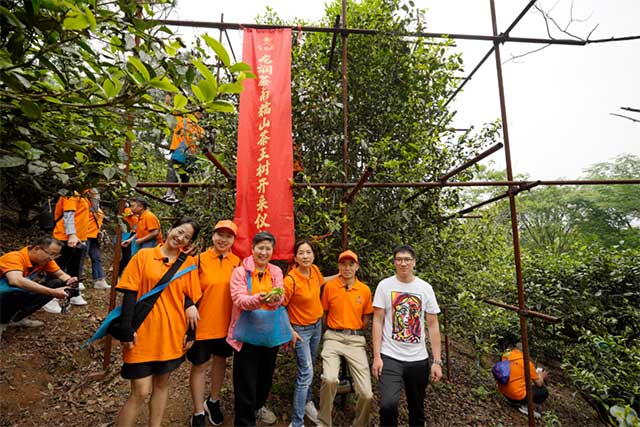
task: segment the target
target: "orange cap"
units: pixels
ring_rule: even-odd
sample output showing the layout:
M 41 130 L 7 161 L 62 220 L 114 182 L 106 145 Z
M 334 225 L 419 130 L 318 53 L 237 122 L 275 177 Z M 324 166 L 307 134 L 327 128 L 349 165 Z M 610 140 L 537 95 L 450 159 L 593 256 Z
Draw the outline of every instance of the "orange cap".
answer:
M 232 232 L 234 236 L 237 236 L 237 226 L 230 220 L 220 220 L 222 221 L 218 221 L 216 225 L 215 224 L 214 232 L 220 229 L 226 229 Z
M 351 259 L 357 263 L 358 263 L 358 257 L 353 251 L 349 250 L 343 252 L 339 255 L 338 260 L 339 263 L 346 259 Z

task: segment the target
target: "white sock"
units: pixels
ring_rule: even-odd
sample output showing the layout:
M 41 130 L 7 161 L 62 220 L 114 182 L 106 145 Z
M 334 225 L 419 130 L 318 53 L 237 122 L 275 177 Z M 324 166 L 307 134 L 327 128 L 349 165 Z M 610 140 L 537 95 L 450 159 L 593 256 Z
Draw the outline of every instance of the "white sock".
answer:
M 192 414 L 195 416 L 201 415 L 205 415 L 205 412 L 203 411 L 200 412 Z

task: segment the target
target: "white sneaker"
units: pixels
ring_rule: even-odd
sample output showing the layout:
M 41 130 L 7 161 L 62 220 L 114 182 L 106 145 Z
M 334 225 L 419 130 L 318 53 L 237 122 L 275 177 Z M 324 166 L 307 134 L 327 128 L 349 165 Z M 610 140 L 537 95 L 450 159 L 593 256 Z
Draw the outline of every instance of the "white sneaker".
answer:
M 39 327 L 43 325 L 44 324 L 42 321 L 25 318 L 21 319 L 21 320 L 9 323 L 8 326 L 14 326 L 19 327 L 17 326 L 32 327 Z
M 59 314 L 63 311 L 59 304 L 57 299 L 53 298 L 45 305 L 43 307 L 44 310 L 50 313 Z
M 179 203 L 179 199 L 174 195 L 172 194 L 168 194 L 170 195 L 165 195 L 163 198 L 164 201 L 175 204 L 175 203 Z
M 256 420 L 260 420 L 264 423 L 269 425 L 275 423 L 277 419 L 276 415 L 269 409 L 265 406 L 262 407 L 256 411 Z
M 82 295 L 77 295 L 79 296 L 73 297 L 69 300 L 70 304 L 78 306 L 83 306 L 88 304 L 86 300 L 84 299 Z
M 80 291 L 85 290 L 85 286 L 82 282 L 78 282 L 78 288 Z
M 311 421 L 315 424 L 317 425 L 318 423 L 318 412 L 315 406 L 313 401 L 308 401 L 305 405 L 305 414 L 309 419 Z
M 528 416 L 528 408 L 527 404 L 523 404 L 518 407 L 518 410 L 523 414 Z M 541 418 L 541 414 L 537 411 L 536 412 L 534 408 L 534 418 Z
M 94 282 L 94 288 L 97 289 L 110 289 L 111 287 L 106 281 L 105 279 L 99 279 L 95 281 Z

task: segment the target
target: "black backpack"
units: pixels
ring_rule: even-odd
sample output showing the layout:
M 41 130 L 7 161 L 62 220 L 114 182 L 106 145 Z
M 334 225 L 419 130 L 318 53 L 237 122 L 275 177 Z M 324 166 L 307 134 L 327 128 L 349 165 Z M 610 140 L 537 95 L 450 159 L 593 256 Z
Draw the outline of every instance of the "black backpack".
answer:
M 40 227 L 43 231 L 51 233 L 55 227 L 56 223 L 63 217 L 54 218 L 54 214 L 57 201 L 58 197 L 46 197 L 43 203 L 40 211 L 39 220 Z

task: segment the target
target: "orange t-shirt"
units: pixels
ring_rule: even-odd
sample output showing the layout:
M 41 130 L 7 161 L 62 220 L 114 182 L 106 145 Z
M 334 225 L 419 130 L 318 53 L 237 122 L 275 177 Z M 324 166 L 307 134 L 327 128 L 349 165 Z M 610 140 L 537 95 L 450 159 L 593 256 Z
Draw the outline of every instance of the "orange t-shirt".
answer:
M 233 269 L 240 265 L 240 258 L 233 253 L 229 253 L 221 259 L 213 247 L 199 256 L 199 279 L 203 294 L 198 307 L 200 318 L 196 331 L 196 340 L 202 340 L 226 338 L 231 317 L 232 305 L 230 290 L 230 280 Z
M 185 136 L 185 126 L 183 117 L 177 117 L 177 123 L 174 128 L 170 150 L 175 150 L 179 147 L 180 143 L 186 140 L 186 145 L 190 152 L 196 154 L 196 141 L 200 139 L 204 136 L 204 129 L 190 120 L 186 118 L 186 139 Z
M 97 238 L 99 232 L 101 228 L 103 223 L 104 213 L 100 208 L 97 212 L 93 212 L 89 211 L 89 215 L 88 230 L 87 234 L 88 238 Z
M 270 292 L 273 288 L 273 283 L 269 268 L 267 268 L 262 274 L 262 278 L 260 278 L 260 273 L 256 270 L 253 271 L 251 277 L 251 290 L 250 295 L 258 294 L 262 292 L 266 293 Z M 259 309 L 270 310 L 274 310 L 274 307 L 270 307 L 266 304 L 262 304 Z M 245 274 L 246 277 L 246 271 Z
M 323 307 L 320 298 L 320 291 L 324 278 L 317 266 L 311 265 L 310 278 L 307 278 L 300 273 L 297 267 L 291 270 L 284 279 L 285 298 L 283 304 L 287 309 L 291 323 L 295 325 L 306 326 L 316 323 L 323 316 Z
M 160 230 L 156 238 L 157 244 L 161 244 L 163 241 L 161 227 L 158 218 L 148 209 L 140 214 L 137 224 L 136 231 L 136 237 L 140 239 L 148 235 L 152 231 L 157 229 Z
M 69 241 L 64 226 L 64 219 L 62 219 L 63 213 L 68 211 L 72 211 L 75 213 L 74 218 L 77 238 L 82 241 L 86 241 L 88 230 L 90 201 L 85 196 L 76 195 L 69 197 L 60 197 L 56 205 L 54 213 L 54 219 L 61 218 L 56 224 L 53 233 L 53 237 L 62 241 Z
M 510 360 L 510 367 L 509 382 L 506 384 L 502 384 L 498 383 L 499 391 L 505 396 L 513 400 L 523 400 L 526 396 L 526 387 L 524 371 L 523 354 L 520 350 L 514 349 L 502 356 L 502 360 Z M 534 364 L 530 362 L 530 378 L 534 381 L 538 380 L 538 376 Z
M 51 260 L 44 265 L 39 265 L 33 266 L 29 257 L 28 251 L 29 247 L 25 247 L 18 251 L 13 251 L 0 256 L 0 277 L 5 277 L 6 273 L 10 271 L 21 271 L 24 278 L 34 272 L 43 271 L 49 273 L 53 273 L 61 269 L 60 268 L 55 261 Z
M 327 326 L 332 329 L 346 329 L 359 330 L 363 328 L 362 316 L 373 313 L 371 292 L 368 286 L 356 279 L 352 287 L 348 291 L 338 276 L 336 278 L 326 283 L 322 296 L 322 305 L 325 312 L 328 312 L 327 317 Z
M 186 317 L 184 307 L 185 295 L 196 303 L 202 295 L 197 268 L 170 283 L 163 291 L 153 307 L 137 331 L 137 343 L 133 349 L 123 349 L 123 360 L 127 363 L 135 363 L 172 360 L 181 357 L 185 352 L 183 348 L 183 342 L 187 329 Z M 117 288 L 137 291 L 137 299 L 156 286 L 161 277 L 168 271 L 172 264 L 164 263 L 161 246 L 153 248 L 142 249 L 135 254 L 125 269 Z M 195 264 L 194 258 L 189 256 L 181 266 L 179 271 Z
M 130 208 L 125 208 L 123 212 L 123 218 L 127 223 L 129 225 L 129 229 L 130 231 L 135 232 L 137 227 L 138 219 L 139 219 L 137 215 L 133 214 L 133 213 Z

